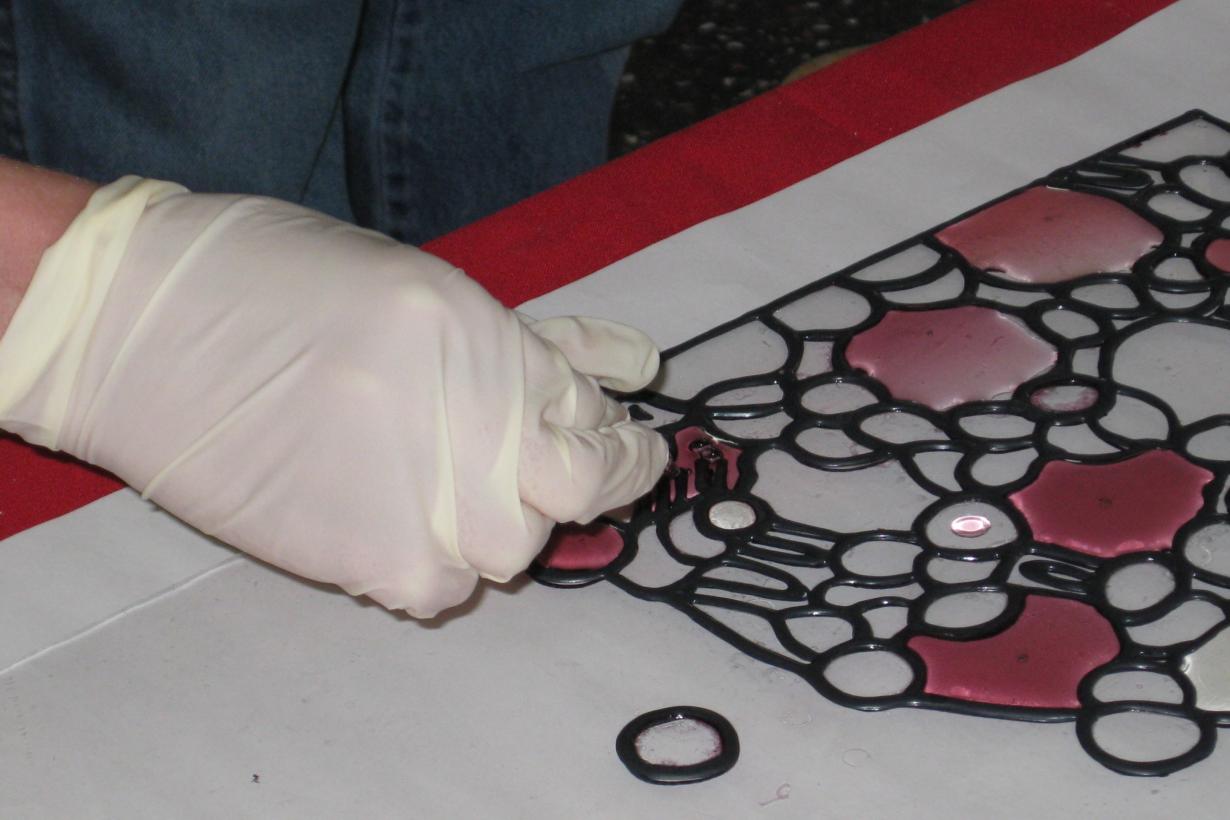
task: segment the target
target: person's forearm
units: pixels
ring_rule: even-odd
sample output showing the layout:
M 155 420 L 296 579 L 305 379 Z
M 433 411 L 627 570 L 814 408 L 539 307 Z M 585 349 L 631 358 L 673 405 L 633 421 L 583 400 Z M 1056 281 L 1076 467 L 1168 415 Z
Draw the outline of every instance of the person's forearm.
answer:
M 32 278 L 44 251 L 62 235 L 72 220 L 83 208 L 97 186 L 93 183 L 60 173 L 0 157 L 0 336 L 6 330 Z

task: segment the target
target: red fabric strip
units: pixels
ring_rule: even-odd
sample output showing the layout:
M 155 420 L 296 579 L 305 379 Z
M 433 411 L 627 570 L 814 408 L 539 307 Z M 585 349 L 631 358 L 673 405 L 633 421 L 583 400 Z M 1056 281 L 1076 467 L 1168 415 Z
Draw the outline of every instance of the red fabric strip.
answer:
M 805 79 L 762 96 L 428 244 L 426 248 L 465 269 L 506 304 L 515 305 L 569 283 L 697 223 L 751 203 L 986 94 L 1077 57 L 1176 0 L 981 0 L 870 48 Z
M 0 538 L 4 538 L 64 514 L 115 491 L 123 486 L 117 479 L 64 456 L 37 449 L 4 434 L 0 434 Z
M 784 88 L 769 93 L 435 241 L 426 247 L 465 269 L 507 305 L 515 305 L 566 284 L 704 220 L 749 204 L 994 90 L 1074 58 L 1176 0 L 979 0 Z M 119 482 L 99 472 L 0 436 L 0 539 L 64 514 L 119 488 Z

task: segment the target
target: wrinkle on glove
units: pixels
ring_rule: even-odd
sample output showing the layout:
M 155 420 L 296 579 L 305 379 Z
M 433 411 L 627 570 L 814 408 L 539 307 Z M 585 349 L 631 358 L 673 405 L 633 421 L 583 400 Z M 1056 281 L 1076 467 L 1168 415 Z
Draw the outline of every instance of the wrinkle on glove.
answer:
M 45 254 L 27 298 L 0 346 L 0 363 L 39 361 L 15 380 L 0 374 L 0 418 L 6 428 L 106 468 L 184 521 L 267 562 L 424 618 L 466 599 L 480 576 L 505 581 L 528 565 L 558 520 L 587 520 L 646 493 L 666 465 L 666 442 L 601 392 L 598 382 L 634 390 L 654 377 L 658 354 L 644 334 L 599 320 L 551 320 L 528 327 L 461 272 L 432 255 L 293 205 L 259 197 L 188 194 L 177 186 L 127 178 L 99 191 L 60 241 Z

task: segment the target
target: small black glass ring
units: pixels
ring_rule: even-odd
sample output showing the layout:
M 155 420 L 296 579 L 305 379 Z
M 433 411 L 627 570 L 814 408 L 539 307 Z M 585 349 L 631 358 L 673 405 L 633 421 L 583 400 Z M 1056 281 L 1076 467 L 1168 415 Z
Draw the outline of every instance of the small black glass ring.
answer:
M 732 769 L 739 757 L 739 740 L 734 728 L 725 717 L 711 710 L 692 706 L 673 706 L 644 713 L 631 721 L 620 732 L 616 741 L 616 751 L 619 758 L 632 774 L 643 781 L 657 784 L 672 785 L 700 782 L 719 776 Z M 706 724 L 716 731 L 719 741 L 719 752 L 712 757 L 694 764 L 676 765 L 650 763 L 642 758 L 637 748 L 637 740 L 647 729 L 670 722 L 687 719 Z

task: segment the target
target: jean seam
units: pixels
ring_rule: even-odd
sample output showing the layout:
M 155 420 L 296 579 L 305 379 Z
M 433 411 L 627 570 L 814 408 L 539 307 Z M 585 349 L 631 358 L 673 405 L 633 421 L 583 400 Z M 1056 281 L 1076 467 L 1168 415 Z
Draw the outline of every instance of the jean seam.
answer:
M 385 203 L 383 218 L 387 229 L 397 236 L 397 226 L 406 224 L 412 207 L 407 189 L 405 176 L 411 166 L 411 158 L 406 136 L 410 126 L 407 106 L 405 102 L 412 77 L 412 35 L 415 13 L 411 3 L 396 2 L 392 22 L 386 78 L 380 91 L 379 109 L 381 113 L 378 125 L 381 160 L 376 184 L 381 188 L 380 197 Z
M 14 29 L 12 0 L 0 0 L 0 154 L 22 160 L 27 158 L 18 99 L 18 60 Z

